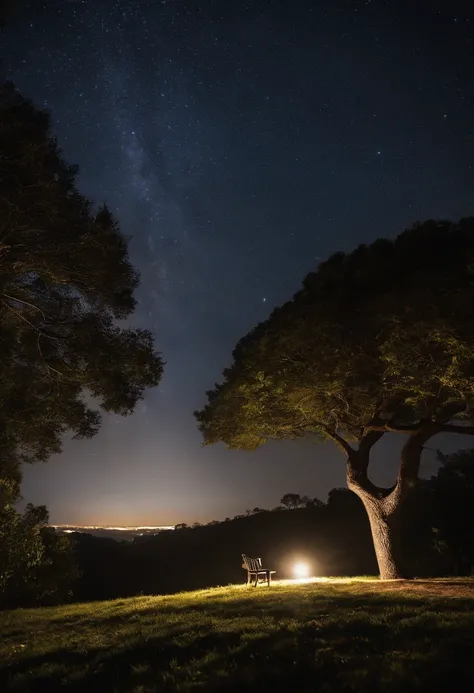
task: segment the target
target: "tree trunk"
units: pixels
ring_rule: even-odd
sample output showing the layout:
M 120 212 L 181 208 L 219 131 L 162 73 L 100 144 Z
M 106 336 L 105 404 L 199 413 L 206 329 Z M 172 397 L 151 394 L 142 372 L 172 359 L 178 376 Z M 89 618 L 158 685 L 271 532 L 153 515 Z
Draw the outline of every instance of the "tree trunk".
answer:
M 364 503 L 369 519 L 374 546 L 381 580 L 398 579 L 406 577 L 404 573 L 401 549 L 400 545 L 401 537 L 400 509 L 401 499 L 396 503 L 386 504 L 387 498 L 378 499 L 366 493 L 362 494 L 358 493 Z
M 381 433 L 373 433 L 366 436 L 359 446 L 357 451 L 349 451 L 347 459 L 347 479 L 348 487 L 359 496 L 363 503 L 368 515 L 380 576 L 382 580 L 406 578 L 402 560 L 403 556 L 401 544 L 401 511 L 403 502 L 415 484 L 413 478 L 405 478 L 402 469 L 404 462 L 406 467 L 406 445 L 402 452 L 402 459 L 399 476 L 395 487 L 391 489 L 379 488 L 370 481 L 367 474 L 371 449 L 380 437 Z
M 359 475 L 348 460 L 347 478 L 348 486 L 362 501 L 369 519 L 375 552 L 380 574 L 380 578 L 384 580 L 406 578 L 402 560 L 403 554 L 401 544 L 401 512 L 403 502 L 410 488 L 399 481 L 394 489 L 382 489 L 377 487 L 370 482 L 365 474 Z
M 399 473 L 395 486 L 390 489 L 379 488 L 368 479 L 368 471 L 370 452 L 373 446 L 384 433 L 372 430 L 363 437 L 357 450 L 346 448 L 347 460 L 347 486 L 360 497 L 368 514 L 381 579 L 397 579 L 409 577 L 405 571 L 401 541 L 401 521 L 402 507 L 406 498 L 416 486 L 421 455 L 424 443 L 437 432 L 436 426 L 428 421 L 423 427 L 410 433 L 401 453 Z

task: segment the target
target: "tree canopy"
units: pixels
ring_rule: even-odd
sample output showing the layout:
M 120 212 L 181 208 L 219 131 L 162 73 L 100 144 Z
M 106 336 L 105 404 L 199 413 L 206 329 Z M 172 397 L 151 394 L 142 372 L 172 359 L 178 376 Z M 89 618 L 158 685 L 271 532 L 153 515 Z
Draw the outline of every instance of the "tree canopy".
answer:
M 254 449 L 271 439 L 297 438 L 305 435 L 334 440 L 346 456 L 347 486 L 361 497 L 369 517 L 381 577 L 388 579 L 406 576 L 400 538 L 400 509 L 417 482 L 423 445 L 438 432 L 474 433 L 474 218 L 458 222 L 428 221 L 406 230 L 394 240 L 379 239 L 370 245 L 361 245 L 350 253 L 336 253 L 305 278 L 301 290 L 288 302 L 276 310 L 236 345 L 231 366 L 224 371 L 224 380 L 208 393 L 208 403 L 195 415 L 206 444 L 221 441 L 233 448 Z M 379 488 L 368 477 L 370 450 L 387 431 L 405 434 L 397 481 L 392 488 Z
M 408 229 L 394 240 L 380 239 L 369 245 L 361 245 L 350 253 L 336 253 L 305 278 L 302 287 L 291 300 L 277 309 L 238 343 L 233 353 L 233 363 L 224 372 L 223 381 L 207 393 L 208 404 L 195 415 L 206 443 L 223 442 L 233 448 L 253 449 L 270 439 L 296 438 L 308 434 L 334 439 L 347 451 L 349 442 L 362 440 L 370 432 L 417 430 L 423 422 L 430 422 L 433 434 L 440 431 L 458 431 L 458 423 L 472 423 L 474 407 L 474 323 L 473 316 L 474 276 L 474 219 L 468 218 L 455 223 L 431 220 Z
M 105 206 L 97 209 L 76 188 L 77 169 L 67 164 L 51 132 L 49 116 L 20 95 L 10 83 L 0 86 L 0 392 L 0 444 L 2 448 L 2 477 L 11 477 L 19 461 L 40 461 L 61 450 L 61 436 L 69 430 L 76 437 L 92 437 L 100 427 L 101 411 L 125 415 L 131 413 L 146 388 L 158 385 L 162 374 L 162 357 L 155 351 L 151 332 L 132 328 L 123 323 L 136 307 L 134 295 L 140 278 L 128 259 L 128 242 L 111 213 Z

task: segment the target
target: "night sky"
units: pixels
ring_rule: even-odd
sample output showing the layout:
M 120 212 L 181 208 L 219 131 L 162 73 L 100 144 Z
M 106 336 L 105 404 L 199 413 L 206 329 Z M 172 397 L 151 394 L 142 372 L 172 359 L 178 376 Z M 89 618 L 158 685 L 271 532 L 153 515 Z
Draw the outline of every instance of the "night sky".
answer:
M 257 506 L 274 508 L 285 491 L 324 498 L 331 487 L 345 485 L 343 458 L 334 446 L 306 442 L 269 444 L 255 453 L 228 451 L 221 445 L 203 449 L 192 412 L 204 404 L 204 394 L 218 379 L 236 341 L 298 289 L 304 275 L 330 254 L 379 237 L 392 237 L 412 223 L 429 217 L 456 218 L 474 214 L 474 16 L 467 2 L 316 0 L 312 2 L 252 0 L 202 2 L 138 0 L 34 0 L 16 9 L 1 37 L 4 73 L 40 106 L 51 110 L 58 139 L 68 161 L 80 165 L 79 189 L 98 202 L 107 201 L 131 239 L 131 257 L 143 276 L 134 324 L 153 329 L 167 364 L 161 387 L 148 393 L 131 418 L 107 417 L 100 433 L 91 441 L 65 442 L 63 454 L 46 464 L 25 469 L 22 491 L 26 501 L 48 504 L 53 523 L 164 524 L 221 519 Z M 396 446 L 388 439 L 377 452 L 373 480 L 389 484 L 395 474 Z M 434 453 L 427 451 L 422 468 L 427 475 L 435 470 Z M 455 449 L 462 442 L 457 438 L 445 449 Z

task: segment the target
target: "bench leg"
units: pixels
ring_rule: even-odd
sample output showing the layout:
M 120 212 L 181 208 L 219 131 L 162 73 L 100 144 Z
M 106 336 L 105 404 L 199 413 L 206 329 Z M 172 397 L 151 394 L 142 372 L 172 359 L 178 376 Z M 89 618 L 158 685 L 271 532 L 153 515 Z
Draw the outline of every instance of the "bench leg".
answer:
M 270 587 L 271 579 L 271 574 L 269 570 L 267 573 L 267 583 L 268 587 Z
M 251 581 L 250 571 L 249 573 L 248 571 L 247 580 L 247 585 L 249 585 Z

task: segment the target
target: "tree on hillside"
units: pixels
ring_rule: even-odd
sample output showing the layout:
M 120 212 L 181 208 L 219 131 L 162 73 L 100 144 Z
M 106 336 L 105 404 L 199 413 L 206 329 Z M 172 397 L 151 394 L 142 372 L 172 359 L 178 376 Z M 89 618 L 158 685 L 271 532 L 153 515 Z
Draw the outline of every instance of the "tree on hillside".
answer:
M 327 507 L 331 510 L 343 517 L 345 513 L 351 513 L 355 508 L 360 507 L 360 501 L 345 487 L 339 488 L 337 487 L 332 489 L 328 492 Z
M 287 493 L 280 499 L 280 503 L 288 509 L 293 509 L 304 506 L 305 504 L 311 500 L 307 496 L 301 497 L 300 494 Z
M 235 346 L 232 365 L 224 371 L 224 381 L 207 394 L 209 402 L 195 415 L 206 444 L 222 441 L 232 448 L 254 449 L 271 439 L 295 439 L 307 435 L 335 442 L 346 457 L 347 485 L 361 498 L 369 516 L 381 578 L 395 578 L 404 575 L 403 552 L 399 544 L 400 516 L 404 501 L 417 482 L 421 453 L 428 439 L 442 432 L 474 434 L 474 219 L 465 219 L 457 223 L 430 221 L 415 225 L 393 240 L 380 239 L 349 254 L 336 253 L 305 278 L 301 290 L 289 301 L 277 309 Z M 370 453 L 374 445 L 388 432 L 398 433 L 403 444 L 397 481 L 391 488 L 379 488 L 368 477 Z
M 325 503 L 318 498 L 316 498 L 318 497 L 312 498 L 308 496 L 303 496 L 302 499 L 302 503 L 305 507 L 320 508 L 325 507 Z
M 90 201 L 79 193 L 76 186 L 77 169 L 67 164 L 51 133 L 49 116 L 20 95 L 10 83 L 0 87 L 0 313 L 1 327 L 0 350 L 0 444 L 2 448 L 1 478 L 17 477 L 20 462 L 44 461 L 61 450 L 61 436 L 68 431 L 76 438 L 93 436 L 99 430 L 101 419 L 100 410 L 121 415 L 130 414 L 146 388 L 156 386 L 162 375 L 162 358 L 154 349 L 150 331 L 125 326 L 122 321 L 131 315 L 135 307 L 134 293 L 140 280 L 128 258 L 128 242 L 107 207 L 94 209 Z

